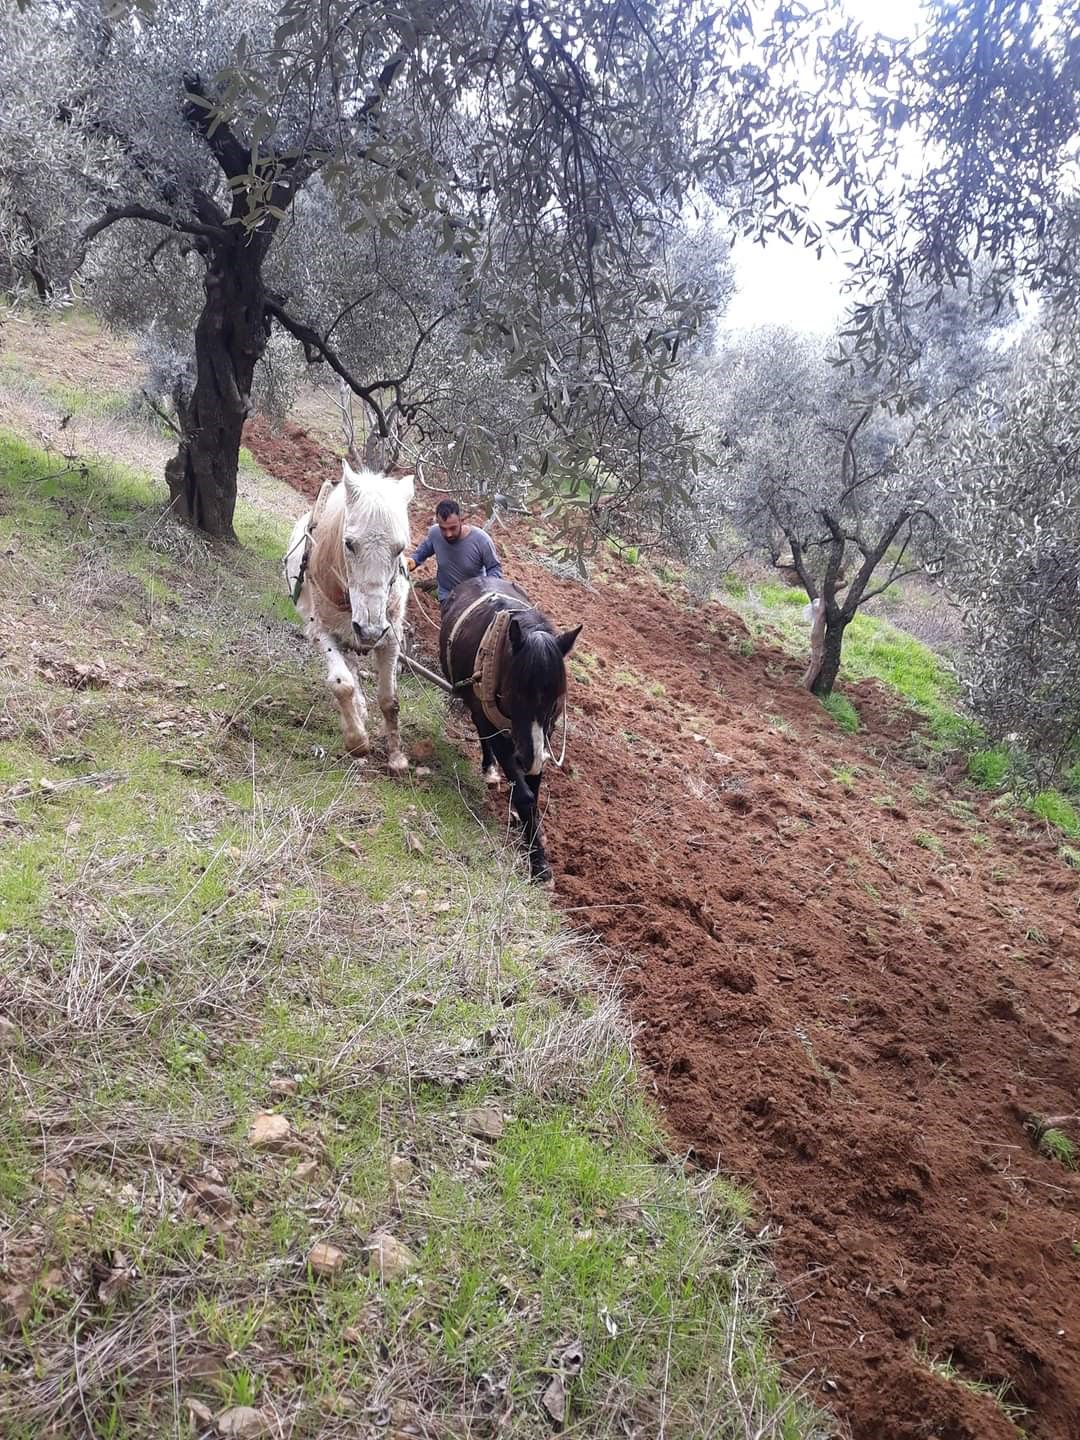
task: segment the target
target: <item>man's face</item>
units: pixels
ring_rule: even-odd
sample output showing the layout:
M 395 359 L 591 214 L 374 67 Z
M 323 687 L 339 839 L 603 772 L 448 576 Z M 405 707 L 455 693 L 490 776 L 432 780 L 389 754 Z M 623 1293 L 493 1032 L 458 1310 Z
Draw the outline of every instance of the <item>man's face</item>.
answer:
M 460 515 L 452 514 L 446 518 L 437 517 L 438 526 L 443 537 L 448 543 L 456 543 L 460 538 L 462 531 L 462 523 Z

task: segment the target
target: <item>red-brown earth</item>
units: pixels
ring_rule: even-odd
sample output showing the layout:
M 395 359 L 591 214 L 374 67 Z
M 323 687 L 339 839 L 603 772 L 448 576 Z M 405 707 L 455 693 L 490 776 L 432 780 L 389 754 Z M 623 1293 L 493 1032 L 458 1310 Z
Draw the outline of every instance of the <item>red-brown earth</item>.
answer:
M 861 1440 L 1014 1440 L 1018 1430 L 992 1398 L 959 1382 L 1008 1383 L 1026 1434 L 1044 1440 L 1080 1437 L 1080 1177 L 1038 1153 L 1023 1123 L 1030 1115 L 1076 1115 L 1080 1093 L 1080 920 L 1077 877 L 1059 857 L 1055 835 L 996 812 L 989 798 L 917 768 L 905 755 L 917 719 L 873 681 L 847 689 L 862 713 L 862 733 L 846 736 L 799 685 L 800 664 L 759 642 L 751 654 L 742 622 L 718 604 L 699 605 L 614 561 L 594 589 L 556 576 L 533 554 L 527 530 L 497 530 L 507 571 L 560 626 L 584 622 L 573 668 L 567 767 L 545 779 L 547 835 L 558 901 L 570 923 L 606 941 L 638 1029 L 637 1044 L 677 1144 L 752 1188 L 786 1298 L 778 1329 L 790 1366 Z M 247 442 L 266 468 L 310 493 L 338 464 L 291 435 L 252 434 Z M 957 1378 L 942 1378 L 926 1362 L 949 1357 Z

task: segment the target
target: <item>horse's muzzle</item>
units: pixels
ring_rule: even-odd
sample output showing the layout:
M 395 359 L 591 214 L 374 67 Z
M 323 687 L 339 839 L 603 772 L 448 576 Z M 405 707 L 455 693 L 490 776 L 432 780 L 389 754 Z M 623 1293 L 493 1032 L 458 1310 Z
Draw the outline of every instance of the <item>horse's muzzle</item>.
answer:
M 353 625 L 354 641 L 356 647 L 364 656 L 371 651 L 379 642 L 387 632 L 388 626 L 378 627 L 379 626 L 362 625 L 354 621 Z

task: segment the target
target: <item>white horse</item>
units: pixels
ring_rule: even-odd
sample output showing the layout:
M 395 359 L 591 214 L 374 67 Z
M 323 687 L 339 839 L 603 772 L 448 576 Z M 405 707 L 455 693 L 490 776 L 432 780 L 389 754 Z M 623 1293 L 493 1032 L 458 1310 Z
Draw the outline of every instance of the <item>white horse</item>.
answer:
M 353 471 L 344 461 L 342 482 L 324 488 L 314 508 L 296 521 L 284 562 L 285 578 L 309 638 L 327 658 L 327 682 L 339 707 L 346 750 L 354 756 L 365 756 L 371 747 L 366 728 L 367 708 L 360 684 L 359 657 L 373 652 L 378 676 L 378 701 L 384 719 L 390 771 L 403 773 L 409 765 L 400 743 L 397 677 L 403 623 L 409 587 L 402 555 L 410 539 L 408 505 L 415 493 L 412 475 L 395 478 L 370 470 Z

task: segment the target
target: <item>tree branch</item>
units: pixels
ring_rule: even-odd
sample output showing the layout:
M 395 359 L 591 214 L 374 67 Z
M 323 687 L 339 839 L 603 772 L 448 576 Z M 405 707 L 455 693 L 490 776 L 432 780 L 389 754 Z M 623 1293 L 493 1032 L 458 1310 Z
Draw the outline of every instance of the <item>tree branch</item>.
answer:
M 250 168 L 250 150 L 236 137 L 228 124 L 218 116 L 216 105 L 207 92 L 197 72 L 187 72 L 182 78 L 187 97 L 183 112 L 186 122 L 204 140 L 227 177 L 233 179 L 248 172 Z
M 186 220 L 139 205 L 129 205 L 110 209 L 83 232 L 76 249 L 72 272 L 76 271 L 81 267 L 90 244 L 102 232 L 119 221 L 126 219 L 140 220 L 161 225 L 172 231 L 221 242 L 229 241 L 230 236 L 223 228 Z
M 378 391 L 392 387 L 392 382 L 377 381 L 371 385 L 364 385 L 353 376 L 337 354 L 323 339 L 314 328 L 290 316 L 276 299 L 268 298 L 265 304 L 266 314 L 273 318 L 300 343 L 309 364 L 325 361 L 353 391 L 369 405 L 376 416 L 380 438 L 388 438 L 390 432 L 385 413 L 375 397 Z

